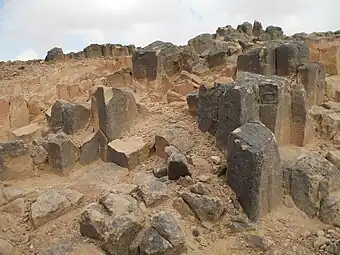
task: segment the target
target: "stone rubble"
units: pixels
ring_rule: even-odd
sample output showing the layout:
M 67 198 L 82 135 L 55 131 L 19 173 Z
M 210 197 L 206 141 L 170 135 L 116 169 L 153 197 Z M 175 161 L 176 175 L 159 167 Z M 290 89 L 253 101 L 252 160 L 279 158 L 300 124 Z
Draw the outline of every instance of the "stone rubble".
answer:
M 0 135 L 0 254 L 136 254 L 193 254 L 197 252 L 219 254 L 220 242 L 233 253 L 248 254 L 340 254 L 340 154 L 340 115 L 339 59 L 333 56 L 339 55 L 338 32 L 284 35 L 282 28 L 274 26 L 263 28 L 260 21 L 242 23 L 235 28 L 229 25 L 218 28 L 214 34 L 201 34 L 189 40 L 186 46 L 178 46 L 168 42 L 156 41 L 142 48 L 131 45 L 105 44 L 91 44 L 79 52 L 65 54 L 61 48 L 54 48 L 48 51 L 45 60 L 1 62 Z M 298 227 L 320 229 L 306 231 L 299 237 Z M 73 72 L 64 67 L 67 63 L 74 67 Z

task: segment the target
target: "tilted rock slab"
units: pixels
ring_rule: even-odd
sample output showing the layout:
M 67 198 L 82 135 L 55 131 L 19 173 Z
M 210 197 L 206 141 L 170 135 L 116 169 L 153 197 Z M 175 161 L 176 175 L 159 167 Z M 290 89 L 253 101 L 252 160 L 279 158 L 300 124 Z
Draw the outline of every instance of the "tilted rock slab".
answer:
M 249 122 L 233 131 L 230 135 L 230 143 L 228 147 L 228 153 L 227 158 L 228 162 L 227 179 L 228 184 L 235 192 L 246 214 L 251 221 L 257 221 L 279 205 L 283 193 L 282 189 L 283 181 L 278 145 L 272 132 L 261 123 Z

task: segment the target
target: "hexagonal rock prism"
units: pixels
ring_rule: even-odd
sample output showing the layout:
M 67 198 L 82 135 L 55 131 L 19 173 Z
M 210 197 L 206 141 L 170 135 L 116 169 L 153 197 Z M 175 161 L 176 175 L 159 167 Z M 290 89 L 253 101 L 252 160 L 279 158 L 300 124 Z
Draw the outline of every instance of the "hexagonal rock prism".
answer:
M 326 87 L 325 76 L 324 65 L 320 63 L 316 62 L 307 63 L 299 66 L 298 71 L 298 82 L 303 84 L 307 93 L 308 105 L 309 107 L 313 105 L 318 105 L 322 104 L 324 100 L 325 88 Z
M 120 166 L 131 170 L 141 163 L 143 161 L 148 158 L 150 152 L 148 143 L 145 143 L 142 138 L 138 137 L 130 137 L 124 140 L 118 139 L 114 140 L 108 144 L 108 151 L 107 153 L 108 161 L 115 163 Z
M 291 132 L 290 143 L 299 146 L 304 146 L 310 142 L 313 138 L 314 131 L 313 120 L 309 115 L 308 108 L 308 95 L 305 88 L 302 84 L 295 84 L 292 88 L 291 111 Z
M 69 137 L 61 132 L 56 134 L 50 134 L 47 138 L 48 144 L 47 142 L 48 161 L 50 166 L 55 170 L 59 172 L 64 172 L 71 169 L 77 161 L 79 157 L 79 152 L 75 145 L 71 141 Z
M 49 121 L 50 126 L 56 129 L 60 129 L 67 134 L 73 134 L 78 131 L 84 128 L 87 124 L 89 120 L 90 116 L 90 111 L 87 106 L 80 104 L 74 104 L 61 100 L 57 100 L 51 109 L 51 117 Z
M 109 141 L 119 138 L 122 133 L 124 129 L 128 128 L 132 121 L 136 118 L 137 114 L 137 106 L 136 101 L 133 94 L 129 89 L 121 88 L 112 88 L 101 86 L 99 86 L 93 94 L 91 104 L 92 118 L 93 126 L 96 131 L 100 129 L 102 131 Z
M 251 221 L 257 221 L 272 210 L 279 205 L 282 195 L 282 172 L 280 164 L 280 157 L 277 143 L 273 134 L 264 124 L 257 122 L 249 122 L 233 131 L 230 135 L 230 142 L 228 148 L 228 153 L 227 158 L 228 162 L 227 181 L 229 185 L 235 192 L 246 214 Z

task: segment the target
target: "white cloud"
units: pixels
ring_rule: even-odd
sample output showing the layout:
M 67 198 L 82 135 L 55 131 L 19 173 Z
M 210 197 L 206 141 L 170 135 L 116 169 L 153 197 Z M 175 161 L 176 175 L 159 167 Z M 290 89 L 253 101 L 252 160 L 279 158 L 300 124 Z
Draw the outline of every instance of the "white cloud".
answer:
M 262 21 L 265 26 L 271 24 L 281 26 L 287 34 L 304 31 L 309 32 L 316 30 L 334 30 L 340 27 L 340 19 L 336 11 L 340 9 L 340 0 L 326 0 L 322 1 L 314 0 L 288 0 L 284 1 L 262 0 L 253 1 L 245 0 L 126 0 L 47 0 L 12 0 L 6 2 L 4 6 L 0 11 L 0 38 L 10 38 L 15 42 L 24 42 L 27 46 L 40 54 L 44 54 L 49 49 L 55 46 L 75 48 L 75 45 L 67 45 L 64 39 L 68 36 L 79 36 L 84 44 L 108 42 L 125 42 L 143 46 L 155 40 L 171 41 L 177 44 L 184 44 L 192 37 L 200 33 L 208 32 L 213 33 L 217 27 L 229 24 L 234 26 L 246 20 L 251 22 L 255 19 Z M 79 45 L 79 50 L 86 45 Z
M 17 60 L 26 61 L 28 60 L 39 59 L 39 57 L 37 53 L 35 51 L 31 50 L 27 50 L 23 52 L 18 56 L 16 58 Z

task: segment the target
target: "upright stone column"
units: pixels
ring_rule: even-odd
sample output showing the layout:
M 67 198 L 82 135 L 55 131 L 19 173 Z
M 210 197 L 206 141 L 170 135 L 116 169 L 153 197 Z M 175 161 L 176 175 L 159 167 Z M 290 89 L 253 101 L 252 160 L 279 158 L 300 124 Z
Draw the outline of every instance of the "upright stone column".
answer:
M 280 164 L 280 157 L 277 142 L 272 132 L 263 124 L 259 122 L 249 122 L 236 129 L 230 135 L 230 140 L 228 148 L 228 162 L 227 181 L 229 185 L 235 192 L 246 214 L 251 221 L 257 221 L 262 217 L 271 211 L 280 204 L 282 193 L 282 172 Z

